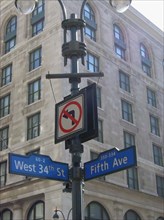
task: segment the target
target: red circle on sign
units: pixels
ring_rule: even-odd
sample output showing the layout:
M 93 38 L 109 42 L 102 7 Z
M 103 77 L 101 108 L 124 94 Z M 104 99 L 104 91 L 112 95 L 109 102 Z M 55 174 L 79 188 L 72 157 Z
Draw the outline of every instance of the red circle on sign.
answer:
M 73 131 L 78 125 L 81 119 L 82 115 L 82 109 L 81 105 L 77 102 L 76 101 L 72 101 L 67 104 L 66 105 L 63 109 L 60 115 L 59 120 L 59 125 L 61 130 L 65 133 L 67 133 Z M 78 107 L 79 111 L 79 115 L 78 119 L 75 119 L 72 115 L 67 112 L 66 108 L 71 105 L 76 105 Z M 75 125 L 69 129 L 65 129 L 63 126 L 61 121 L 62 121 L 63 114 L 67 115 L 67 117 L 75 123 Z

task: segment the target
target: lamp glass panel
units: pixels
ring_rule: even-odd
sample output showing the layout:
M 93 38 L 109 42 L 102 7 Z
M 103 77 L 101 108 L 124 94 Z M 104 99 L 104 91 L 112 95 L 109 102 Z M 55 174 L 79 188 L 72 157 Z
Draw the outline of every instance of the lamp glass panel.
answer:
M 15 5 L 19 12 L 26 15 L 27 14 L 33 13 L 32 12 L 36 6 L 37 2 L 37 0 L 15 0 Z
M 113 8 L 119 13 L 122 13 L 126 11 L 129 7 L 131 3 L 131 0 L 110 0 L 110 3 Z

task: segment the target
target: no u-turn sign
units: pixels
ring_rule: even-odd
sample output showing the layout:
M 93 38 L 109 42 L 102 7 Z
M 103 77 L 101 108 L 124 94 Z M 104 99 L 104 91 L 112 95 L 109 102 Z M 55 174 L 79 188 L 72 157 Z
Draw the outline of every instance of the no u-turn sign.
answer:
M 85 121 L 86 115 L 85 95 L 85 92 L 81 92 L 83 93 L 78 93 L 78 95 L 72 97 L 57 104 L 56 105 L 56 114 L 55 133 L 55 143 L 68 139 L 73 136 L 77 133 L 83 133 L 86 129 L 86 119 Z

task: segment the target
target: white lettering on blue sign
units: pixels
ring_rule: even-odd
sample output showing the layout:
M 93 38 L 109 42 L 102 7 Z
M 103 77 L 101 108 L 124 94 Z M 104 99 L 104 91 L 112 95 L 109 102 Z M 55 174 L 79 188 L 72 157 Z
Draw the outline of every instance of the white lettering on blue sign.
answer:
M 128 159 L 125 155 L 125 157 L 121 158 L 116 159 L 118 158 L 114 158 L 113 163 L 113 167 L 117 166 L 121 166 L 123 164 L 127 164 L 128 163 Z
M 91 179 L 101 176 L 110 174 L 111 173 L 118 172 L 118 171 L 126 169 L 136 165 L 137 164 L 136 157 L 136 153 L 135 146 L 130 146 L 132 147 L 125 148 L 119 151 L 117 148 L 114 148 L 108 151 L 103 152 L 98 155 L 97 159 L 89 161 L 85 163 L 84 164 L 84 179 L 85 181 Z
M 32 172 L 36 173 L 36 165 L 34 164 L 27 164 L 22 161 L 16 160 L 14 160 L 14 162 L 16 170 L 19 170 L 27 172 Z M 42 174 L 44 173 L 49 174 L 50 171 L 55 171 L 55 168 L 52 166 L 43 166 L 42 164 L 38 164 L 38 171 L 41 175 Z M 60 168 L 56 168 L 57 173 L 57 177 L 58 176 L 66 177 L 65 176 L 64 170 Z
M 91 166 L 91 175 L 94 173 L 98 173 L 109 169 L 109 164 L 105 161 L 102 162 L 104 163 L 98 163 L 94 165 Z
M 68 170 L 69 172 L 68 164 L 64 163 L 56 162 L 57 161 L 52 161 L 50 157 L 45 155 L 38 155 L 34 154 L 27 156 L 20 155 L 14 154 L 9 154 L 9 172 L 12 173 L 21 175 L 38 177 L 51 179 L 64 181 L 68 181 L 69 177 Z
M 36 165 L 34 164 L 27 164 L 22 161 L 18 161 L 14 160 L 15 168 L 18 170 L 23 170 L 27 172 L 36 172 Z
M 96 175 L 96 173 L 100 173 L 109 169 L 109 164 L 108 162 L 104 160 L 101 164 L 100 162 L 93 165 L 91 165 L 90 170 L 91 175 L 95 173 Z M 122 157 L 124 158 L 117 158 L 119 159 L 115 158 L 113 160 L 113 169 L 116 165 L 117 167 L 122 165 L 124 164 L 127 164 L 128 162 L 128 158 L 126 157 Z
M 58 176 L 62 176 L 65 177 L 64 170 L 59 168 L 57 168 L 57 174 Z

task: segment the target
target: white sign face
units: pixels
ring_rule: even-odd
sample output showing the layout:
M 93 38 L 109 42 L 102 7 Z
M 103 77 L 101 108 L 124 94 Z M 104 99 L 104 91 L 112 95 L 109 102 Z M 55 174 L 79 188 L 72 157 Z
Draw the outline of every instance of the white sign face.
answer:
M 60 105 L 60 102 L 57 111 L 57 134 L 57 138 L 61 138 L 67 136 L 80 130 L 84 128 L 84 96 L 85 95 L 81 94 L 80 95 L 65 102 Z

